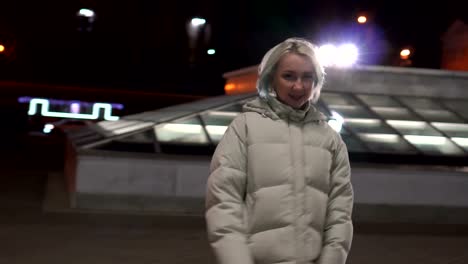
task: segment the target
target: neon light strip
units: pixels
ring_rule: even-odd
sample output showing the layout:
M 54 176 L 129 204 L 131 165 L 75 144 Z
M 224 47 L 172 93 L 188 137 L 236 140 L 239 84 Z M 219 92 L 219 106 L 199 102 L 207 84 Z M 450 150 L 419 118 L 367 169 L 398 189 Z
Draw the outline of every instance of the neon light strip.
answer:
M 120 120 L 118 116 L 111 116 L 112 109 L 112 105 L 104 103 L 93 103 L 92 114 L 79 114 L 73 113 L 51 112 L 49 110 L 49 106 L 50 104 L 48 99 L 41 99 L 35 98 L 30 100 L 28 115 L 34 115 L 37 113 L 38 105 L 41 105 L 41 116 L 52 117 L 66 118 L 81 119 L 88 119 L 95 120 L 99 118 L 99 110 L 104 108 L 104 119 L 109 121 L 113 121 Z
M 45 99 L 48 100 L 51 105 L 70 105 L 73 103 L 78 103 L 83 106 L 88 107 L 90 107 L 94 104 L 92 103 L 75 100 L 65 100 L 49 99 Z M 18 98 L 18 102 L 21 103 L 29 103 L 31 100 L 36 99 L 41 99 L 39 98 L 34 98 L 25 96 L 23 97 Z M 122 104 L 110 103 L 111 107 L 117 109 L 121 110 L 125 107 Z

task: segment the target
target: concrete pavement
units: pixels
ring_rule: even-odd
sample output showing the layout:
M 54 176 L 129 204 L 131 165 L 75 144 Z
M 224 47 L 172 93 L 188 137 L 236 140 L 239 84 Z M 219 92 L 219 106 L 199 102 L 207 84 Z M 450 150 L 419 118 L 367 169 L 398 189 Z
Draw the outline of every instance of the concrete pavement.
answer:
M 97 212 L 81 212 L 61 210 L 54 211 L 52 207 L 44 207 L 44 199 L 47 171 L 29 168 L 4 171 L 0 171 L 2 182 L 0 188 L 0 264 L 47 264 L 56 263 L 79 264 L 160 264 L 199 263 L 208 264 L 215 263 L 206 239 L 203 217 L 123 214 Z M 465 226 L 440 226 L 420 225 L 364 224 L 356 223 L 355 236 L 348 264 L 468 264 L 468 233 Z

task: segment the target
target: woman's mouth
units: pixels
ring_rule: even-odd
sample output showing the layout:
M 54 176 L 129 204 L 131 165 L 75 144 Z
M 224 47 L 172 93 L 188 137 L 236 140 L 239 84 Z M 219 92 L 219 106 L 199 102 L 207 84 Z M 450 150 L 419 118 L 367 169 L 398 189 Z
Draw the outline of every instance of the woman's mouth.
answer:
M 298 100 L 302 99 L 304 95 L 297 95 L 289 94 L 289 97 L 292 98 L 292 99 L 297 101 Z

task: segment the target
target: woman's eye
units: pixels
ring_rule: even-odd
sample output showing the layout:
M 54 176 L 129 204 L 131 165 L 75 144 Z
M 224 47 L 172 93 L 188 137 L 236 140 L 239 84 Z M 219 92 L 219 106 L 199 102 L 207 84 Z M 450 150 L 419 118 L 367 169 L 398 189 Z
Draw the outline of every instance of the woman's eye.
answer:
M 291 74 L 284 74 L 283 77 L 284 79 L 289 80 L 294 80 L 295 78 L 295 76 Z

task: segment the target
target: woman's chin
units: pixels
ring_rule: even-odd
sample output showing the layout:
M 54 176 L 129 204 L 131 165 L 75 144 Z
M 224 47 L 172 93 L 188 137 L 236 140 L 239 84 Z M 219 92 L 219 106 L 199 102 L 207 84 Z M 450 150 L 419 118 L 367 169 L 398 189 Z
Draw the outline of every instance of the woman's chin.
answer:
M 307 101 L 303 100 L 299 100 L 301 101 L 294 101 L 289 103 L 291 104 L 289 104 L 292 108 L 300 110 L 303 109 L 306 104 Z

